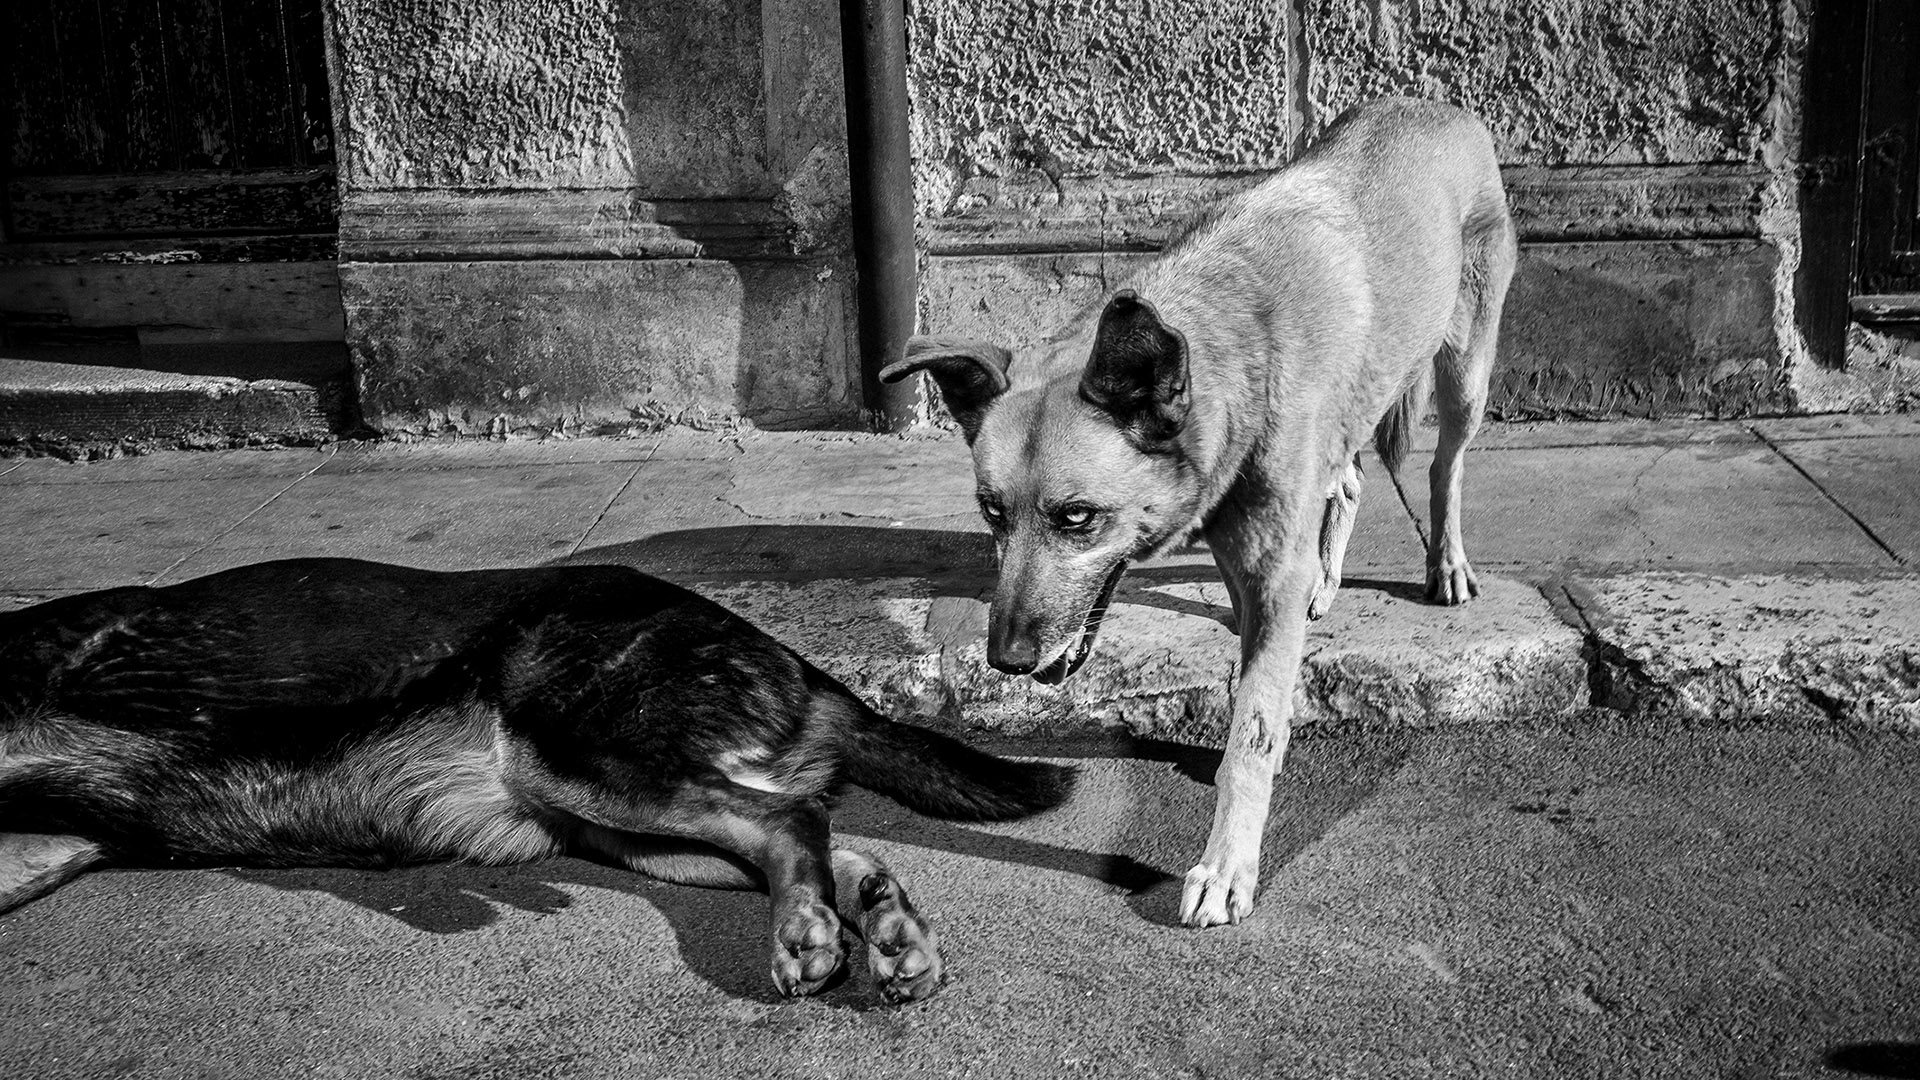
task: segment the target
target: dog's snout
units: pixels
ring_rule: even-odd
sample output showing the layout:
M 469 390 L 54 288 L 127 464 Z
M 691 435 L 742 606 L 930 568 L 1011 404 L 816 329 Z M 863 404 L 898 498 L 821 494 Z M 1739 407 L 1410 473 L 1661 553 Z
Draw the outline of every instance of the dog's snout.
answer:
M 992 667 L 1004 673 L 1016 675 L 1028 674 L 1036 667 L 1038 652 L 1035 640 L 1029 635 L 995 635 L 989 643 L 988 660 Z

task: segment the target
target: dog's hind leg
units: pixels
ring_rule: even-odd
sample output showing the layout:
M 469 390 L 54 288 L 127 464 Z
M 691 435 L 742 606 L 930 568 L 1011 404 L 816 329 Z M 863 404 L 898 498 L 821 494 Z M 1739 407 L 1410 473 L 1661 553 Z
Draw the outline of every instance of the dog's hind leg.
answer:
M 935 934 L 913 906 L 897 879 L 877 858 L 864 851 L 837 847 L 831 854 L 840 896 L 858 896 L 860 907 L 858 927 L 867 944 L 869 971 L 882 997 L 892 1003 L 924 999 L 938 990 L 944 981 L 944 963 Z
M 641 801 L 615 797 L 615 788 L 558 777 L 531 763 L 519 766 L 514 780 L 527 787 L 536 802 L 608 831 L 679 838 L 707 844 L 757 870 L 770 895 L 773 945 L 772 974 L 777 988 L 786 996 L 808 995 L 825 988 L 845 967 L 829 850 L 829 821 L 825 803 L 818 797 L 769 792 L 734 783 L 718 775 L 687 782 L 666 797 Z M 728 881 L 700 881 L 691 875 L 718 870 L 712 855 L 699 858 L 701 848 L 677 851 L 681 880 L 724 884 Z
M 1479 593 L 1479 582 L 1465 551 L 1461 517 L 1463 456 L 1483 417 L 1505 293 L 1517 259 L 1512 225 L 1502 210 L 1498 217 L 1469 238 L 1459 297 L 1447 338 L 1435 357 L 1435 406 L 1439 423 L 1437 446 L 1430 472 L 1430 522 L 1426 595 L 1430 602 L 1445 605 L 1461 604 Z
M 101 845 L 77 836 L 30 833 L 0 833 L 0 912 L 4 912 L 45 894 L 105 860 L 106 856 Z
M 1328 497 L 1320 537 L 1321 576 L 1308 607 L 1307 618 L 1314 620 L 1324 617 L 1329 611 L 1341 582 L 1344 555 L 1352 531 L 1363 482 L 1363 472 L 1359 456 L 1355 455 L 1335 480 Z
M 842 919 L 867 942 L 869 971 L 881 996 L 890 1003 L 925 999 L 944 983 L 944 964 L 937 939 L 888 868 L 869 852 L 837 847 L 831 851 L 831 863 Z M 582 823 L 575 831 L 575 846 L 586 854 L 663 881 L 699 887 L 766 891 L 766 878 L 750 862 L 706 842 L 675 837 L 631 834 Z M 847 898 L 857 898 L 858 908 L 844 906 Z

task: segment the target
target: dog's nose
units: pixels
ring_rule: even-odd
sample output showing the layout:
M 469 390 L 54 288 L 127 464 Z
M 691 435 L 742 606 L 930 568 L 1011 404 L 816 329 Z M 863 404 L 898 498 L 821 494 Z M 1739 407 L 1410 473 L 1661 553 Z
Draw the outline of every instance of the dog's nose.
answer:
M 1008 635 L 1008 640 L 1002 640 L 997 634 L 994 639 L 989 641 L 988 660 L 992 667 L 1005 673 L 1016 675 L 1027 674 L 1035 669 L 1037 658 L 1037 646 L 1031 637 Z

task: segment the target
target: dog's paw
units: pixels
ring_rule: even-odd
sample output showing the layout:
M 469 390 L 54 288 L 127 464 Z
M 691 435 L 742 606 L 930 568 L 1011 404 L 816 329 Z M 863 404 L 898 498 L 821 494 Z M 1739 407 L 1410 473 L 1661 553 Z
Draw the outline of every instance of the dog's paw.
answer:
M 789 997 L 808 996 L 826 988 L 844 971 L 846 956 L 839 918 L 829 906 L 816 902 L 795 910 L 775 926 L 772 977 L 781 995 Z
M 1473 569 L 1469 563 L 1463 561 L 1451 566 L 1444 565 L 1431 567 L 1428 572 L 1426 598 L 1431 603 L 1446 606 L 1463 604 L 1480 595 L 1480 585 Z
M 1320 619 L 1329 613 L 1341 583 L 1338 577 L 1326 575 L 1317 583 L 1307 610 L 1307 618 L 1311 621 Z
M 1257 874 L 1253 867 L 1231 872 L 1203 862 L 1189 870 L 1185 876 L 1180 913 L 1181 922 L 1185 925 L 1198 928 L 1237 923 L 1252 913 Z
M 894 1004 L 927 999 L 939 990 L 945 981 L 944 964 L 936 936 L 923 918 L 916 912 L 898 883 L 889 874 L 870 874 L 861 884 L 861 897 L 864 913 L 862 927 L 868 946 L 869 967 L 877 990 L 886 1002 Z

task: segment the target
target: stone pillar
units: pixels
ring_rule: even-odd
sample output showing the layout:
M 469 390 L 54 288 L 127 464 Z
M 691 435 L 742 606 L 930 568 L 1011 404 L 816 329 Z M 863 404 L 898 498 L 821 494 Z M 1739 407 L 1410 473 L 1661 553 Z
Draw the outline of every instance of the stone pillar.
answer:
M 859 424 L 838 12 L 824 0 L 327 0 L 341 157 L 341 283 L 362 406 L 373 424 L 390 429 L 602 428 L 665 415 L 750 420 L 767 427 Z

